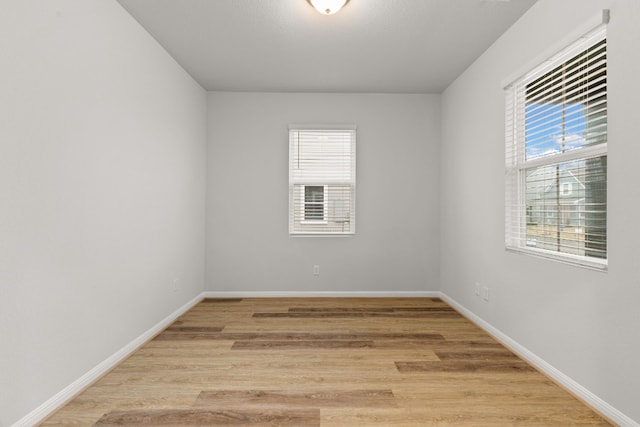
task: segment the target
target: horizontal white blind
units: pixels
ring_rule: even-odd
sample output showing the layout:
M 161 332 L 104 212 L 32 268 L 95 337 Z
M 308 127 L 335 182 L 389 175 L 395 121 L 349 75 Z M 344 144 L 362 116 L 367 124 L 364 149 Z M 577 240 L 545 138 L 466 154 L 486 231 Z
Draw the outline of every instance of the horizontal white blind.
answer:
M 292 128 L 289 132 L 289 230 L 291 234 L 355 234 L 355 129 L 302 129 Z
M 603 25 L 506 88 L 506 182 L 505 239 L 507 248 L 591 267 L 606 268 L 607 256 L 607 67 L 606 30 Z

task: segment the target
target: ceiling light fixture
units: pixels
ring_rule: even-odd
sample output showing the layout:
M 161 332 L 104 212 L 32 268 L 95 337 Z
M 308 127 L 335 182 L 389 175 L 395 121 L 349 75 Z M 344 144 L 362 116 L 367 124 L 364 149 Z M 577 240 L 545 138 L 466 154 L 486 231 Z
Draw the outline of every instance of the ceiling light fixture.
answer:
M 330 15 L 335 13 L 339 11 L 343 6 L 347 4 L 349 0 L 306 0 L 312 6 L 320 13 L 324 15 Z

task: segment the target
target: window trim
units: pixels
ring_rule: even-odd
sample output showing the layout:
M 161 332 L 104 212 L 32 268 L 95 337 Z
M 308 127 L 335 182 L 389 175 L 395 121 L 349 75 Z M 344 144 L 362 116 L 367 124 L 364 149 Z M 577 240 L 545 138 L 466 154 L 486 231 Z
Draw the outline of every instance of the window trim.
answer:
M 288 125 L 288 131 L 289 157 L 292 153 L 291 142 L 291 132 L 300 131 L 351 131 L 350 150 L 350 181 L 321 181 L 314 179 L 306 181 L 292 180 L 291 156 L 288 161 L 289 175 L 289 205 L 288 209 L 289 223 L 289 237 L 354 237 L 356 233 L 356 157 L 357 135 L 357 126 L 353 124 L 303 124 L 296 123 Z M 328 198 L 331 185 L 341 185 L 350 187 L 348 204 L 349 208 L 346 211 L 346 215 L 336 222 L 342 224 L 342 231 L 306 230 L 295 230 L 295 222 L 293 212 L 296 195 L 295 186 L 302 186 L 302 196 L 304 201 L 304 186 L 325 186 L 325 213 L 326 221 L 304 220 L 298 220 L 297 224 L 308 225 L 327 225 L 332 222 L 330 216 L 331 204 Z M 345 224 L 348 224 L 348 230 L 344 232 Z
M 608 11 L 603 11 L 600 22 L 596 26 L 576 37 L 554 55 L 531 66 L 528 72 L 519 74 L 518 78 L 505 85 L 506 105 L 506 118 L 505 122 L 506 140 L 505 235 L 505 250 L 510 252 L 542 258 L 599 271 L 608 271 L 608 247 L 605 259 L 538 248 L 529 245 L 526 233 L 522 234 L 521 230 L 526 230 L 528 215 L 526 199 L 526 171 L 537 168 L 580 160 L 587 160 L 608 155 L 607 142 L 546 156 L 537 157 L 530 159 L 525 159 L 526 143 L 524 137 L 518 135 L 517 126 L 523 126 L 521 117 L 524 117 L 525 92 L 516 90 L 517 86 L 527 84 L 584 51 L 606 37 L 606 24 L 608 20 Z

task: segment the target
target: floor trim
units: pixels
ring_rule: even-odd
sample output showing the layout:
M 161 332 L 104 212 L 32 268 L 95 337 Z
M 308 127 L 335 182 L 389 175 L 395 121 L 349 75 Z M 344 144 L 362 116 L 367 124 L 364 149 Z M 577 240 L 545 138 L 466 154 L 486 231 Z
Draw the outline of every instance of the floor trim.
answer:
M 523 359 L 538 369 L 585 403 L 610 421 L 622 427 L 640 427 L 638 423 L 633 420 L 565 374 L 513 339 L 478 316 L 461 304 L 444 293 L 441 293 L 441 298 L 447 303 L 466 317 L 475 324 Z
M 180 316 L 189 310 L 203 299 L 203 294 L 201 293 L 129 343 L 69 385 L 18 421 L 11 426 L 14 427 L 28 427 L 33 426 L 41 422 L 75 397 L 107 373 L 113 368 L 172 323 Z

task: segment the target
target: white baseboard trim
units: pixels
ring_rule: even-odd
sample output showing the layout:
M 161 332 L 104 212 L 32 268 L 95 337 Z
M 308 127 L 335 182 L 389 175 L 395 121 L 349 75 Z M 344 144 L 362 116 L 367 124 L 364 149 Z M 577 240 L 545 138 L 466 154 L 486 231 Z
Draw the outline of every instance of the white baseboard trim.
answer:
M 501 331 L 490 324 L 444 293 L 441 293 L 441 298 L 450 305 L 486 332 L 519 356 L 534 366 L 559 384 L 580 399 L 611 421 L 622 427 L 640 427 L 638 423 L 615 408 L 600 398 L 571 378 L 557 369 L 528 349 L 517 342 Z
M 72 383 L 18 421 L 11 426 L 14 427 L 31 427 L 41 422 L 47 417 L 72 399 L 96 381 L 148 341 L 167 327 L 183 314 L 194 306 L 203 299 L 203 294 L 200 294 L 166 317 L 151 328 L 139 336 Z
M 351 291 L 347 292 L 343 291 L 205 291 L 202 295 L 206 298 L 279 298 L 312 297 L 343 298 L 357 297 L 370 298 L 396 298 L 439 297 L 442 295 L 439 291 Z

